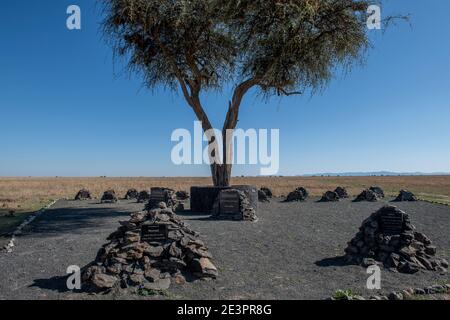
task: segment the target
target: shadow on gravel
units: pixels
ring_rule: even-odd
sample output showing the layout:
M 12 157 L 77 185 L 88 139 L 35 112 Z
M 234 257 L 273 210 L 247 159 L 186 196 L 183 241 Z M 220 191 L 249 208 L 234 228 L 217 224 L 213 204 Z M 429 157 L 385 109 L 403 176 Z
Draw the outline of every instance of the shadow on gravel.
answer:
M 350 263 L 347 261 L 345 256 L 338 256 L 340 257 L 326 258 L 315 262 L 315 266 L 316 265 L 320 267 L 324 267 L 341 266 L 345 266 L 352 265 L 352 263 Z
M 91 228 L 96 228 L 102 225 L 104 219 L 108 219 L 116 217 L 128 217 L 130 213 L 125 211 L 120 211 L 107 208 L 61 208 L 46 211 L 43 215 L 39 217 L 30 225 L 24 231 L 24 235 L 32 233 L 35 236 L 42 236 L 60 234 L 81 232 L 82 229 Z
M 67 287 L 67 283 L 68 276 L 57 276 L 47 279 L 37 279 L 29 286 L 30 288 L 35 287 L 42 289 L 51 290 L 56 291 L 61 293 L 70 291 Z

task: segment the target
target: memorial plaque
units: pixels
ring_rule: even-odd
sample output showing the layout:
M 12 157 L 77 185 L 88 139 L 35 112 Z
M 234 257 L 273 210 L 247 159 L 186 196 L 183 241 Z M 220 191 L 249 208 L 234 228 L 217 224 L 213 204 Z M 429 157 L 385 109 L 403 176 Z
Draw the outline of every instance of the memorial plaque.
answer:
M 380 219 L 381 227 L 381 231 L 385 234 L 392 234 L 390 235 L 402 233 L 403 229 L 403 213 L 400 211 L 396 210 L 392 210 L 390 211 L 386 211 L 381 214 Z
M 219 206 L 220 204 L 220 214 L 228 215 L 232 215 L 237 214 L 240 212 L 240 198 L 238 192 L 221 192 L 220 195 Z
M 141 229 L 141 241 L 150 242 L 164 242 L 168 240 L 168 225 L 148 224 L 150 225 L 143 225 Z
M 148 205 L 148 209 L 152 209 L 158 207 L 159 203 L 164 202 L 168 205 L 170 204 L 168 203 L 167 202 L 167 193 L 166 189 L 162 188 L 151 188 L 151 190 Z
M 152 188 L 151 190 L 150 197 L 150 201 L 153 203 L 157 204 L 161 202 L 165 202 L 166 200 L 166 192 L 164 189 L 158 188 Z

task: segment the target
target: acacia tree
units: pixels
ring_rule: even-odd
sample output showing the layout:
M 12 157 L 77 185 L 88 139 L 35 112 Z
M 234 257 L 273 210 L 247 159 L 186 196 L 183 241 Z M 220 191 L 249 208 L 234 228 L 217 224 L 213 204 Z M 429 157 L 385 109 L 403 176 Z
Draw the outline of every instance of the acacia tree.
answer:
M 229 83 L 234 84 L 222 130 L 222 140 L 226 141 L 226 130 L 234 130 L 237 125 L 241 102 L 248 91 L 255 87 L 267 96 L 276 95 L 287 96 L 318 88 L 326 84 L 337 67 L 348 67 L 361 58 L 368 45 L 366 26 L 368 1 L 363 0 L 144 0 L 103 0 L 105 13 L 104 29 L 116 52 L 127 59 L 130 70 L 141 73 L 145 83 L 150 88 L 162 85 L 181 92 L 201 123 L 204 131 L 211 131 L 212 127 L 201 101 L 201 93 L 208 90 L 219 90 Z M 211 163 L 213 183 L 217 186 L 226 186 L 230 185 L 231 163 Z M 231 153 L 231 140 L 223 144 L 222 156 L 225 160 Z M 213 135 L 210 141 L 210 147 L 218 141 Z

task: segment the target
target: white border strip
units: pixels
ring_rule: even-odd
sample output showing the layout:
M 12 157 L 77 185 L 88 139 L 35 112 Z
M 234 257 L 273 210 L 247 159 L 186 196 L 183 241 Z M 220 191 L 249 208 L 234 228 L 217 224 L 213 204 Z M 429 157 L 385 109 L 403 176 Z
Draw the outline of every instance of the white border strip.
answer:
M 59 199 L 53 201 L 48 205 L 27 217 L 16 229 L 12 234 L 12 236 L 8 244 L 3 247 L 3 251 L 7 253 L 12 253 L 15 246 L 15 238 L 16 236 L 21 234 L 24 227 L 31 223 L 33 221 L 40 215 L 56 203 Z

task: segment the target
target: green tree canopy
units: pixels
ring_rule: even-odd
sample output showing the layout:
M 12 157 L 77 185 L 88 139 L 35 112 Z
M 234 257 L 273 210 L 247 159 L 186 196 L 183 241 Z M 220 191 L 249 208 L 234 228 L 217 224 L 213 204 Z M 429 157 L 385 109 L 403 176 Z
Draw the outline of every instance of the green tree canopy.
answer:
M 366 20 L 369 3 L 364 0 L 103 0 L 106 18 L 104 24 L 105 33 L 112 42 L 117 53 L 129 59 L 129 69 L 140 73 L 148 87 L 164 85 L 175 90 L 180 88 L 189 105 L 202 123 L 204 131 L 212 128 L 201 102 L 200 95 L 201 91 L 219 89 L 229 82 L 234 82 L 234 91 L 227 106 L 228 110 L 224 123 L 223 130 L 236 128 L 239 110 L 243 95 L 254 86 L 266 95 L 286 95 L 297 94 L 309 89 L 316 89 L 328 82 L 337 66 L 348 67 L 361 58 L 368 45 Z M 211 168 L 215 185 L 228 185 L 231 172 L 231 164 L 213 164 Z M 224 156 L 229 151 L 230 145 L 224 144 Z

